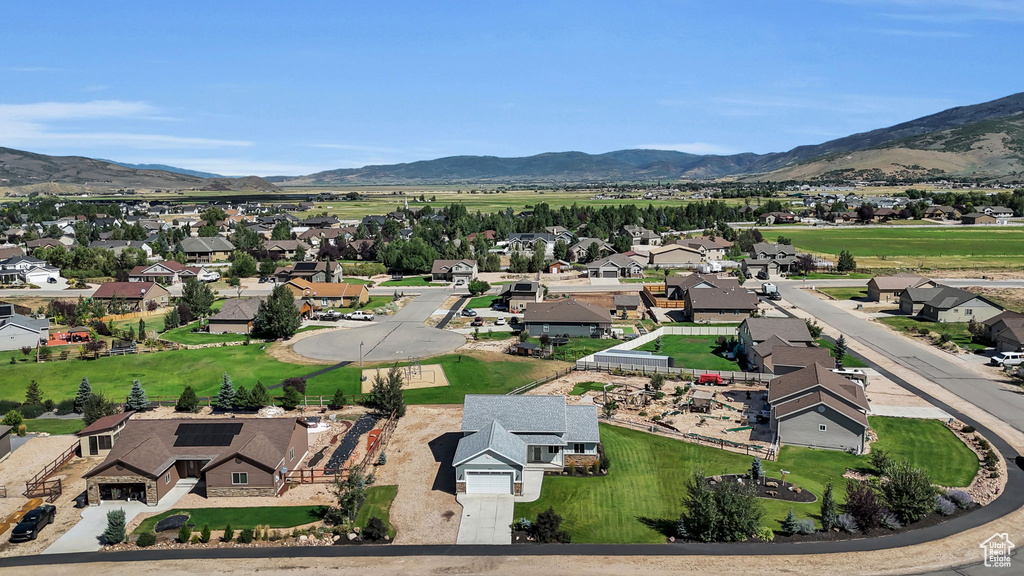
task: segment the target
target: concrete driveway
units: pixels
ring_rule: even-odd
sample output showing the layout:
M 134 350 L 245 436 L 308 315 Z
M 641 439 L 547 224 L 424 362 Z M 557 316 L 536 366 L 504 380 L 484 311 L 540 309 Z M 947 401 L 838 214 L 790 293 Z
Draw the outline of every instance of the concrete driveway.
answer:
M 295 343 L 292 349 L 298 354 L 311 358 L 336 362 L 347 361 L 358 361 L 360 357 L 360 343 L 362 343 L 362 359 L 367 362 L 403 360 L 411 356 L 427 357 L 446 353 L 465 344 L 465 337 L 453 332 L 426 326 L 423 322 L 430 317 L 451 294 L 447 289 L 422 293 L 394 315 L 380 317 L 362 327 L 334 331 L 307 337 Z
M 459 494 L 457 500 L 463 507 L 463 511 L 456 544 L 465 545 L 473 544 L 484 545 L 511 545 L 511 524 L 513 520 L 514 498 L 511 494 Z
M 55 541 L 45 550 L 45 554 L 57 554 L 96 551 L 100 549 L 100 537 L 107 525 L 107 513 L 114 510 L 124 509 L 127 523 L 140 513 L 159 513 L 170 509 L 176 505 L 179 499 L 189 492 L 196 486 L 195 482 L 180 481 L 162 498 L 158 506 L 151 507 L 142 502 L 110 501 L 86 508 L 81 512 L 82 520 Z

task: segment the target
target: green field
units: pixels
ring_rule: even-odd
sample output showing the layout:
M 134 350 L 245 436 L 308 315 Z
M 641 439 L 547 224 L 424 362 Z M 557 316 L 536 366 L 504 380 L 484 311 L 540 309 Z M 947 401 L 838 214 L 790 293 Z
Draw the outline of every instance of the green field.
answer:
M 343 283 L 359 285 L 368 285 L 372 286 L 376 283 L 372 280 L 369 280 L 357 278 L 352 278 L 344 278 L 341 282 Z
M 198 533 L 202 526 L 208 524 L 212 530 L 223 530 L 229 523 L 235 531 L 252 528 L 258 525 L 266 525 L 273 529 L 291 528 L 320 520 L 319 506 L 276 506 L 272 507 L 212 508 L 184 509 L 173 509 L 143 520 L 133 533 L 153 532 L 158 521 L 173 515 L 186 514 L 190 517 L 190 523 L 195 525 L 194 532 Z
M 676 367 L 728 371 L 740 371 L 739 364 L 734 360 L 729 360 L 713 352 L 718 348 L 717 340 L 719 336 L 662 335 L 662 348 L 659 354 L 674 357 Z M 656 342 L 653 340 L 637 348 L 638 350 L 655 352 Z
M 540 499 L 533 503 L 516 503 L 514 517 L 532 519 L 551 506 L 563 519 L 563 526 L 570 534 L 574 543 L 659 543 L 665 541 L 666 531 L 673 528 L 681 513 L 682 481 L 698 465 L 708 474 L 739 473 L 749 470 L 751 457 L 609 425 L 601 424 L 601 439 L 610 462 L 609 475 L 602 477 L 545 476 Z M 870 423 L 879 433 L 881 446 L 900 444 L 902 448 L 897 457 L 905 458 L 926 469 L 937 483 L 943 481 L 953 486 L 968 484 L 978 467 L 971 451 L 951 433 L 943 434 L 935 429 L 936 422 L 870 417 Z M 789 471 L 788 480 L 820 497 L 829 481 L 833 482 L 838 499 L 842 501 L 846 481 L 841 477 L 847 469 L 868 469 L 868 457 L 837 451 L 808 449 L 783 446 L 777 462 L 765 462 L 765 472 L 777 476 L 779 468 Z M 799 518 L 817 519 L 820 503 L 796 504 L 762 499 L 765 514 L 762 523 L 776 530 L 781 528 L 780 522 L 791 508 Z
M 212 334 L 205 332 L 191 332 L 197 326 L 199 321 L 167 331 L 160 335 L 161 339 L 177 342 L 181 344 L 191 345 L 211 343 L 230 342 L 237 342 L 245 340 L 245 334 Z
M 818 288 L 818 291 L 829 295 L 838 300 L 867 299 L 867 288 L 847 287 L 833 287 L 831 288 Z
M 23 420 L 27 428 L 27 432 L 44 432 L 53 435 L 65 435 L 74 434 L 82 430 L 85 426 L 82 419 L 37 418 Z
M 948 334 L 951 340 L 962 348 L 973 350 L 982 350 L 987 347 L 983 344 L 974 342 L 968 328 L 968 323 L 959 323 L 955 322 L 945 323 L 939 323 L 902 316 L 892 316 L 894 317 L 878 318 L 879 321 L 902 332 L 913 333 L 914 336 L 918 335 L 918 330 L 925 328 L 934 333 Z
M 859 267 L 882 268 L 916 267 L 951 268 L 999 268 L 1018 267 L 1024 264 L 1024 228 L 1007 226 L 993 227 L 967 227 L 891 228 L 866 226 L 851 228 L 829 229 L 805 229 L 786 231 L 798 251 L 837 255 L 843 250 L 849 250 L 856 259 Z
M 465 308 L 475 309 L 482 308 L 490 308 L 494 301 L 499 299 L 499 295 L 482 295 L 472 299 L 466 304 Z
M 355 525 L 365 529 L 370 518 L 376 517 L 381 519 L 387 527 L 389 536 L 393 539 L 395 535 L 395 531 L 390 522 L 390 508 L 397 494 L 398 486 L 391 485 L 387 486 L 374 486 L 367 488 L 366 497 L 361 506 L 355 520 Z

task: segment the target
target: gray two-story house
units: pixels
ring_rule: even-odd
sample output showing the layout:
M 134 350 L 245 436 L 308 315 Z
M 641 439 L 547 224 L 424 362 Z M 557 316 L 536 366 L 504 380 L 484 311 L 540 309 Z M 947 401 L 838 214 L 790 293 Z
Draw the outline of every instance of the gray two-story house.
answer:
M 816 448 L 847 451 L 857 454 L 863 453 L 866 434 L 869 427 L 867 418 L 868 402 L 862 385 L 849 380 L 817 362 L 806 367 L 771 380 L 769 384 L 769 403 L 771 407 L 771 426 L 780 444 Z

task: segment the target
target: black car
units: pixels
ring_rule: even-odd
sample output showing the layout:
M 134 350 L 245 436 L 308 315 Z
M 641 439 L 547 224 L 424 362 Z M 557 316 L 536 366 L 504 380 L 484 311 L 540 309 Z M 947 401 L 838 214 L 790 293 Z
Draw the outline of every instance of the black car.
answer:
M 14 528 L 11 533 L 10 542 L 22 542 L 36 539 L 42 528 L 54 521 L 56 508 L 52 505 L 42 505 L 28 512 Z
M 767 280 L 770 278 L 769 277 L 768 273 L 762 270 L 757 273 L 756 278 L 762 280 Z

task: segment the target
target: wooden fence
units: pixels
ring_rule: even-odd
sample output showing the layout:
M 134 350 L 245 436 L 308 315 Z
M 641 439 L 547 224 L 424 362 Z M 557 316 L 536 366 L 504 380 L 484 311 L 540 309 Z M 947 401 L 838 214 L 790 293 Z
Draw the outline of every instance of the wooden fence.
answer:
M 752 456 L 757 456 L 763 459 L 772 461 L 776 459 L 777 451 L 774 446 L 766 447 L 704 436 L 698 434 L 677 432 L 656 424 L 641 423 L 613 417 L 604 420 L 613 425 L 643 431 L 654 434 L 673 438 L 687 442 L 714 447 L 720 449 Z
M 61 495 L 62 485 L 60 480 L 48 480 L 56 471 L 75 456 L 80 444 L 76 441 L 42 469 L 26 481 L 26 490 L 24 494 L 27 497 L 46 497 L 50 503 L 54 501 Z
M 288 471 L 285 476 L 286 482 L 301 484 L 333 484 L 347 479 L 351 470 L 355 468 L 366 470 L 371 466 L 376 465 L 381 453 L 385 451 L 398 422 L 397 414 L 393 412 L 380 428 L 380 434 L 372 441 L 363 457 L 357 465 L 347 468 L 300 468 Z
M 506 395 L 515 395 L 522 394 L 539 386 L 555 379 L 566 375 L 576 368 L 570 367 L 563 370 L 558 371 L 550 375 L 533 381 L 525 385 L 519 387 L 507 393 Z
M 334 399 L 334 394 L 330 395 L 305 395 L 299 406 L 310 408 L 328 407 Z M 151 407 L 170 406 L 176 405 L 179 398 L 178 396 L 148 396 Z M 352 395 L 344 395 L 346 405 L 355 405 L 364 403 L 369 394 L 354 394 Z M 197 396 L 199 406 L 212 406 L 217 397 L 215 396 Z M 273 399 L 278 400 L 283 396 L 272 396 Z
M 7 498 L 7 490 L 6 486 L 0 486 L 0 498 Z
M 665 294 L 666 286 L 663 282 L 658 284 L 643 284 L 643 293 L 652 305 L 656 307 L 676 309 L 685 307 L 685 301 L 681 300 L 671 300 L 664 296 L 658 296 L 658 294 Z

